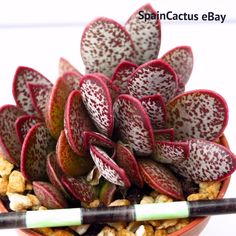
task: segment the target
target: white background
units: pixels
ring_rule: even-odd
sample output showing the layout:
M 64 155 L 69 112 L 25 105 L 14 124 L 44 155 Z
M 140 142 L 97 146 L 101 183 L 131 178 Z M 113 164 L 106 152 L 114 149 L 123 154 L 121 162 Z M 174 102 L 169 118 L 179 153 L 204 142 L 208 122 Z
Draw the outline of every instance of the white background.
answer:
M 8 103 L 14 103 L 11 92 L 11 85 L 16 68 L 20 65 L 29 66 L 39 71 L 52 81 L 55 81 L 58 75 L 58 61 L 61 56 L 68 60 L 83 73 L 84 68 L 80 56 L 80 39 L 83 28 L 89 21 L 99 16 L 104 16 L 112 18 L 123 24 L 131 13 L 148 1 L 143 0 L 95 1 L 90 0 L 82 1 L 72 1 L 68 0 L 62 1 L 47 0 L 33 1 L 4 1 L 0 0 L 0 105 Z M 229 107 L 229 122 L 225 132 L 232 150 L 236 154 L 236 98 L 235 85 L 236 75 L 235 71 L 236 65 L 235 57 L 236 53 L 236 16 L 234 0 L 214 1 L 207 0 L 189 1 L 162 0 L 156 1 L 149 1 L 153 7 L 161 12 L 172 11 L 178 13 L 196 13 L 200 15 L 209 11 L 219 14 L 228 14 L 224 24 L 209 22 L 186 22 L 180 21 L 174 22 L 162 21 L 162 40 L 160 56 L 173 47 L 181 45 L 191 45 L 194 55 L 194 69 L 186 90 L 201 88 L 209 89 L 219 92 L 226 100 Z M 234 235 L 236 215 L 213 216 L 201 236 L 218 235 Z M 236 197 L 236 175 L 234 173 L 226 197 Z M 0 235 L 17 235 L 14 230 L 1 230 Z

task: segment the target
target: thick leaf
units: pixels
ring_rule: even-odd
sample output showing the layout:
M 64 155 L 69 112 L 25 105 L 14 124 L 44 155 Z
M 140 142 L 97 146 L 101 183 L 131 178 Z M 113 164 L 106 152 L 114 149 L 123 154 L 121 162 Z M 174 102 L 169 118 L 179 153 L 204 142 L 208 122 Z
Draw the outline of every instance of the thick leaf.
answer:
M 42 205 L 49 209 L 53 209 L 66 208 L 68 207 L 68 204 L 62 193 L 58 190 L 51 183 L 39 181 L 34 181 L 33 184 L 33 189 L 35 194 L 39 200 Z
M 175 129 L 175 140 L 184 140 L 194 138 L 201 138 L 212 141 L 216 139 L 221 136 L 227 124 L 228 120 L 228 108 L 225 100 L 220 95 L 215 92 L 208 90 L 194 90 L 182 94 L 174 98 L 167 106 L 167 126 Z
M 174 97 L 178 88 L 178 81 L 177 76 L 173 69 L 166 63 L 160 60 L 152 60 L 138 67 L 133 73 L 130 77 L 128 83 L 128 88 L 129 94 L 139 99 L 145 96 L 150 95 L 160 94 L 162 97 L 165 103 Z
M 132 184 L 134 184 L 141 188 L 142 188 L 144 183 L 139 168 L 138 164 L 134 155 L 130 149 L 124 144 L 123 144 L 120 142 L 118 142 L 116 146 L 116 155 L 115 160 L 119 167 L 123 168 Z
M 79 83 L 81 79 L 84 76 L 79 73 L 72 71 L 68 71 L 70 72 L 66 72 L 61 76 L 65 83 L 70 87 L 71 91 L 74 90 L 78 90 L 79 88 Z
M 75 178 L 73 177 L 63 176 L 62 178 L 62 182 L 63 184 L 66 188 L 73 196 L 76 199 L 80 201 L 88 203 L 91 202 L 96 199 L 97 195 L 97 191 L 96 187 L 89 185 L 89 183 L 87 182 L 85 177 L 79 177 Z
M 183 199 L 183 194 L 181 184 L 178 180 L 168 168 L 162 164 L 149 159 L 142 159 L 138 161 L 141 172 L 146 183 L 155 190 L 159 192 L 170 196 L 174 198 L 179 200 Z
M 125 171 L 116 164 L 113 159 L 109 157 L 107 153 L 102 149 L 94 145 L 91 145 L 90 148 L 90 153 L 93 159 L 95 164 L 99 170 L 102 176 L 110 182 L 117 185 L 121 186 L 128 187 L 130 186 L 130 182 L 126 175 Z
M 186 142 L 179 142 L 161 141 L 157 141 L 156 144 L 154 156 L 154 159 L 159 162 L 171 164 L 174 163 L 178 163 L 183 161 L 189 158 L 189 144 Z
M 44 181 L 48 179 L 46 169 L 46 160 L 47 156 L 55 147 L 55 142 L 53 138 L 51 136 L 47 128 L 44 124 L 40 123 L 38 123 L 31 128 L 27 134 L 24 140 L 21 152 L 21 171 L 26 179 L 30 181 Z
M 100 17 L 88 24 L 83 33 L 81 41 L 81 53 L 82 59 L 85 65 L 87 73 L 101 72 L 110 77 L 114 71 L 115 67 L 123 60 L 128 60 L 132 61 L 134 57 L 135 53 L 134 46 L 130 36 L 123 26 L 112 20 L 104 17 Z
M 129 76 L 133 73 L 138 66 L 135 64 L 131 62 L 127 61 L 123 61 L 119 63 L 115 70 L 111 80 L 112 80 L 112 83 L 116 85 L 119 89 L 121 94 L 125 94 L 128 92 L 127 89 Z
M 162 129 L 165 127 L 166 117 L 166 110 L 164 102 L 160 94 L 154 94 L 156 95 L 146 96 L 142 97 L 140 100 L 148 115 L 150 119 L 153 129 Z
M 124 95 L 120 95 L 114 104 L 114 113 L 117 133 L 119 133 L 120 139 L 123 143 L 127 143 L 131 148 L 135 154 L 140 155 L 149 155 L 153 152 L 154 148 L 154 137 L 152 128 L 150 120 L 144 108 L 139 100 L 129 95 L 122 94 Z
M 102 185 L 102 186 L 99 193 L 99 198 L 102 204 L 105 204 L 103 205 L 107 206 L 113 201 L 115 193 L 117 189 L 117 186 L 114 184 L 108 181 L 105 181 Z
M 224 179 L 230 175 L 235 171 L 236 167 L 236 159 L 234 154 L 228 149 L 219 144 L 201 139 L 189 139 L 190 154 L 189 158 L 182 162 L 174 165 L 174 170 L 179 174 L 184 176 L 193 181 L 197 183 L 205 181 L 219 181 Z
M 49 89 L 52 85 L 52 83 L 45 77 L 41 74 L 35 70 L 31 68 L 21 66 L 16 70 L 14 78 L 12 90 L 15 101 L 18 107 L 24 111 L 28 114 L 33 115 L 31 114 L 35 115 L 37 114 L 33 107 L 30 96 L 30 93 L 28 87 L 28 83 L 38 84 L 43 85 L 49 86 Z
M 193 54 L 191 48 L 188 46 L 179 46 L 169 51 L 162 56 L 161 59 L 171 65 L 172 67 L 175 71 L 180 80 L 180 84 L 186 85 L 190 77 L 193 67 Z
M 73 151 L 68 143 L 66 136 L 64 131 L 62 131 L 57 143 L 56 150 L 57 162 L 60 167 L 65 174 L 69 176 L 77 176 L 86 174 L 91 170 L 93 166 L 93 162 L 91 158 L 88 156 L 79 156 Z
M 156 130 L 152 131 L 154 132 L 154 134 L 155 141 L 174 141 L 174 129 L 172 128 L 168 128 L 170 129 L 164 129 Z
M 95 75 L 85 75 L 80 82 L 80 88 L 82 96 L 83 101 L 88 112 L 95 125 L 100 132 L 105 135 L 109 137 L 111 137 L 113 130 L 113 120 L 112 103 L 112 99 L 108 88 L 105 82 L 99 77 Z
M 140 15 L 144 16 L 144 14 L 155 15 L 156 15 L 156 11 L 154 10 L 150 4 L 146 4 L 133 13 L 131 17 L 128 20 L 125 25 L 126 30 L 130 33 L 132 41 L 134 42 L 134 46 L 137 53 L 136 57 L 135 58 L 135 62 L 138 64 L 142 64 L 150 60 L 155 59 L 158 57 L 161 41 L 161 24 L 159 18 L 158 20 L 150 19 L 146 20 L 142 18 L 141 17 Z
M 82 76 L 78 70 L 68 61 L 64 58 L 61 57 L 59 61 L 59 76 L 61 76 L 65 73 L 70 72 L 74 72 L 79 75 Z
M 45 120 L 47 126 L 52 136 L 56 139 L 58 138 L 61 132 L 64 128 L 64 115 L 65 105 L 68 97 L 71 91 L 71 89 L 64 79 L 62 78 L 64 77 L 59 77 L 54 85 L 46 105 Z
M 15 125 L 16 133 L 21 144 L 24 141 L 25 137 L 31 128 L 37 123 L 43 122 L 42 121 L 42 120 L 36 116 L 32 115 L 23 115 L 16 119 Z
M 64 118 L 64 126 L 65 134 L 70 145 L 72 149 L 76 154 L 80 155 L 84 155 L 85 151 L 83 145 L 83 137 L 82 135 L 84 131 L 88 131 L 96 129 L 95 128 L 90 118 L 83 102 L 82 97 L 80 91 L 76 90 L 75 90 L 70 93 L 70 94 L 67 100 L 65 109 Z
M 19 165 L 20 164 L 20 160 L 21 144 L 16 133 L 15 127 L 15 123 L 18 118 L 23 115 L 23 112 L 15 106 L 13 105 L 5 105 L 0 108 L 0 154 L 6 159 L 13 164 Z

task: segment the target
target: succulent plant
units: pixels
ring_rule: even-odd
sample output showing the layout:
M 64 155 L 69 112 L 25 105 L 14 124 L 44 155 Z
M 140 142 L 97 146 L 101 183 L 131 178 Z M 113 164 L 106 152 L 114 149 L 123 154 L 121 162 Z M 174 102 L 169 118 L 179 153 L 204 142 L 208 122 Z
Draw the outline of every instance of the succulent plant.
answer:
M 33 182 L 35 194 L 42 200 L 48 199 L 47 207 L 64 207 L 73 200 L 88 202 L 98 198 L 107 206 L 117 191 L 132 188 L 133 184 L 141 188 L 146 185 L 177 200 L 184 198 L 181 183 L 182 176 L 195 184 L 204 181 L 223 180 L 235 171 L 236 165 L 235 155 L 228 149 L 216 143 L 217 139 L 223 134 L 228 120 L 228 108 L 225 100 L 216 92 L 202 89 L 184 92 L 185 86 L 189 79 L 193 68 L 193 54 L 189 46 L 179 46 L 158 57 L 161 40 L 161 25 L 159 20 L 145 22 L 137 18 L 139 10 L 156 13 L 150 4 L 146 4 L 134 13 L 123 26 L 111 19 L 100 17 L 88 24 L 84 31 L 81 41 L 81 55 L 87 71 L 84 76 L 65 59 L 61 58 L 59 64 L 59 77 L 54 85 L 40 73 L 31 68 L 21 66 L 17 69 L 13 83 L 13 95 L 17 105 L 5 105 L 0 110 L 0 131 L 1 153 L 12 163 L 19 166 L 26 179 Z M 95 169 L 100 172 L 96 186 L 91 185 L 87 177 Z

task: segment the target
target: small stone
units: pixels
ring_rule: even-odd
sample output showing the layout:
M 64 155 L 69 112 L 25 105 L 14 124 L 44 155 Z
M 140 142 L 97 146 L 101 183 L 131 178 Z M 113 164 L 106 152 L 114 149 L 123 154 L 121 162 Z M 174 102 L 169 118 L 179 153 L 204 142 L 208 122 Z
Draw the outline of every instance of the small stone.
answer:
M 23 193 L 25 190 L 25 179 L 21 172 L 15 170 L 10 174 L 9 178 L 9 182 L 7 190 L 7 192 L 12 193 Z

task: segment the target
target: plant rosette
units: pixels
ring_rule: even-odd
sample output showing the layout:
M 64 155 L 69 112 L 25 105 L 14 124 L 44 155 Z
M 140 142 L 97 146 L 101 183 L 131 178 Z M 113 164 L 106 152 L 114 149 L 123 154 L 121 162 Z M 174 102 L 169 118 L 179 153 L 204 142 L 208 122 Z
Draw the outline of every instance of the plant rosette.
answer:
M 100 17 L 88 24 L 83 33 L 81 40 L 81 56 L 86 69 L 84 76 L 65 59 L 61 58 L 59 65 L 59 76 L 54 85 L 44 76 L 34 69 L 21 66 L 16 70 L 12 90 L 16 105 L 5 105 L 0 108 L 0 131 L 1 155 L 12 169 L 14 165 L 30 188 L 15 191 L 10 188 L 13 172 L 6 174 L 1 173 L 1 182 L 5 181 L 6 191 L 0 194 L 8 210 L 22 211 L 43 208 L 50 209 L 81 206 L 86 207 L 132 204 L 140 203 L 222 198 L 228 186 L 230 177 L 236 168 L 236 159 L 223 135 L 228 121 L 228 110 L 227 103 L 221 95 L 211 90 L 199 89 L 185 92 L 185 86 L 189 79 L 193 68 L 193 54 L 190 46 L 178 46 L 159 57 L 161 38 L 161 24 L 159 20 L 144 21 L 138 18 L 138 12 L 156 13 L 150 4 L 146 4 L 132 14 L 124 26 L 108 18 Z M 171 221 L 141 222 L 86 226 L 63 229 L 64 235 L 75 235 L 82 232 L 89 236 L 94 229 L 96 233 L 113 232 L 115 236 L 118 231 L 128 235 L 135 235 L 135 232 L 142 229 L 151 235 L 198 235 L 210 218 Z M 38 200 L 37 207 L 23 204 L 20 197 L 29 196 Z M 58 229 L 36 229 L 43 235 L 54 235 Z M 26 235 L 39 235 L 30 230 L 21 230 Z M 17 201 L 14 194 L 18 194 Z

